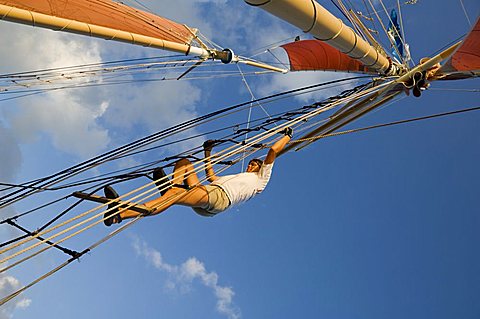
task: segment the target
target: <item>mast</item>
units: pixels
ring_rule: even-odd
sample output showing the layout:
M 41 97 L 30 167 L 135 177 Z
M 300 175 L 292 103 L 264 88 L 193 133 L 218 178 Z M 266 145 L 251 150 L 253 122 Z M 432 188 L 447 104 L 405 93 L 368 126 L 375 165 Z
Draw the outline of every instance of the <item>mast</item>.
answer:
M 247 4 L 259 7 L 287 22 L 314 36 L 317 39 L 325 42 L 354 59 L 361 61 L 364 65 L 380 73 L 388 75 L 392 75 L 399 72 L 398 67 L 392 61 L 377 50 L 353 31 L 353 30 L 315 1 L 311 0 L 244 0 Z

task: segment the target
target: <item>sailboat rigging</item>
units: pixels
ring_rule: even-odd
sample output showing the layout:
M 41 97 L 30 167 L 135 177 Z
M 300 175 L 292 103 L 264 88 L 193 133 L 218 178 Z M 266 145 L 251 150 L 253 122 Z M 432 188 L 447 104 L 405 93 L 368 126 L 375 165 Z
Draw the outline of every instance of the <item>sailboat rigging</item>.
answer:
M 349 27 L 316 1 L 305 0 L 297 1 L 279 0 L 275 1 L 245 0 L 246 4 L 262 9 L 310 34 L 312 38 L 285 43 L 280 46 L 287 55 L 291 73 L 311 70 L 355 73 L 351 77 L 326 82 L 241 103 L 188 120 L 47 176 L 19 184 L 2 183 L 0 191 L 0 210 L 41 195 L 45 204 L 25 211 L 0 221 L 0 227 L 10 226 L 23 234 L 0 245 L 0 272 L 4 273 L 52 248 L 57 249 L 68 255 L 68 260 L 35 279 L 30 283 L 6 296 L 1 296 L 0 305 L 7 303 L 29 288 L 63 268 L 144 217 L 139 216 L 83 249 L 77 251 L 63 246 L 66 242 L 101 223 L 105 219 L 104 212 L 112 202 L 94 195 L 107 184 L 117 184 L 139 179 L 147 182 L 120 197 L 125 203 L 122 209 L 135 209 L 147 216 L 137 205 L 164 190 L 167 185 L 160 185 L 152 177 L 153 170 L 158 167 L 167 168 L 180 158 L 190 158 L 194 163 L 196 172 L 206 168 L 198 154 L 201 150 L 197 144 L 178 154 L 158 160 L 146 161 L 122 170 L 112 170 L 117 161 L 140 154 L 152 153 L 165 146 L 203 136 L 183 137 L 199 127 L 209 130 L 204 134 L 223 135 L 215 141 L 222 149 L 210 159 L 225 170 L 261 149 L 266 148 L 277 140 L 277 133 L 288 127 L 293 127 L 300 135 L 283 151 L 299 150 L 324 137 L 342 133 L 340 129 L 403 95 L 412 93 L 418 97 L 433 82 L 479 77 L 480 73 L 480 21 L 478 17 L 472 29 L 465 38 L 413 67 L 408 66 L 407 45 L 396 15 L 391 14 L 389 32 L 394 45 L 394 54 L 390 57 L 386 48 L 382 48 L 361 19 L 361 15 L 347 10 L 342 10 L 356 24 Z M 237 55 L 232 50 L 210 46 L 208 39 L 201 39 L 197 29 L 117 2 L 106 0 L 87 1 L 83 0 L 63 1 L 0 0 L 0 19 L 7 21 L 176 52 L 182 55 L 157 58 L 152 58 L 22 72 L 0 75 L 0 102 L 24 95 L 75 87 L 128 83 L 127 78 L 133 74 L 155 70 L 174 71 L 173 77 L 160 76 L 158 80 L 184 80 L 202 77 L 202 70 L 212 63 L 218 72 L 217 77 L 239 76 L 238 72 L 218 71 L 227 64 L 235 63 L 249 65 L 252 75 L 275 72 L 286 73 L 286 69 L 274 62 L 265 62 Z M 297 107 L 288 106 L 271 114 L 267 113 L 249 122 L 246 128 L 234 118 L 239 110 L 275 104 L 280 99 L 316 90 L 331 88 L 343 84 L 356 85 L 323 100 Z M 60 213 L 33 231 L 22 225 L 18 220 L 46 207 Z M 92 173 L 100 167 L 105 167 L 105 174 Z M 51 199 L 49 194 L 57 191 L 62 194 Z M 476 111 L 477 106 L 459 112 Z M 435 116 L 446 116 L 454 113 L 443 113 Z M 340 7 L 345 7 L 341 0 L 337 2 Z M 74 216 L 64 220 L 73 211 Z M 252 134 L 243 139 L 245 133 Z M 96 76 L 103 80 L 96 82 Z M 213 124 L 223 120 L 221 125 Z

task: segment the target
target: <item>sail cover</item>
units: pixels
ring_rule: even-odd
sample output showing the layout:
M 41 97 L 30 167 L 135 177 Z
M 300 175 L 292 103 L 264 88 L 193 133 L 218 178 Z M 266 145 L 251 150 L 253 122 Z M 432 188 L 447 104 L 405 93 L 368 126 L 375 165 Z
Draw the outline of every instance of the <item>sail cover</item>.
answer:
M 54 17 L 77 21 L 141 35 L 182 44 L 189 44 L 193 37 L 193 33 L 185 26 L 150 13 L 108 0 L 0 0 L 0 5 L 3 5 L 32 12 L 43 14 Z
M 467 36 L 461 45 L 452 56 L 445 64 L 440 70 L 439 73 L 463 72 L 467 73 L 476 71 L 480 71 L 480 17 L 471 31 Z
M 289 59 L 291 71 L 322 70 L 345 72 L 351 72 L 377 74 L 377 72 L 369 68 L 360 62 L 339 51 L 339 50 L 324 42 L 317 40 L 301 40 L 282 45 L 281 47 L 286 50 Z

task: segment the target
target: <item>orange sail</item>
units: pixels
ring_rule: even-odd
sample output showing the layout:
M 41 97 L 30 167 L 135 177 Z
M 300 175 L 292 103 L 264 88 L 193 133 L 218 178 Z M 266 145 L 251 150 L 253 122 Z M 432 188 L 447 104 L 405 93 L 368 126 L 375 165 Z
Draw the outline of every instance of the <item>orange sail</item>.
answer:
M 85 1 L 85 0 L 52 1 L 48 0 L 0 0 L 0 4 L 56 17 L 78 21 L 110 28 L 134 33 L 180 43 L 189 43 L 192 39 L 192 34 L 185 26 L 161 17 L 119 3 L 106 0 Z
M 477 76 L 480 71 L 480 17 L 471 31 L 460 46 L 448 61 L 441 68 L 437 74 L 447 74 L 448 79 Z M 453 77 L 448 76 L 450 72 Z
M 0 20 L 4 20 L 63 31 L 92 36 L 107 39 L 164 49 L 182 53 L 198 55 L 204 57 L 209 56 L 208 52 L 201 48 L 190 46 L 196 30 L 156 15 L 108 0 L 0 0 Z
M 367 67 L 359 61 L 352 58 L 326 43 L 318 40 L 302 40 L 282 45 L 282 48 L 285 49 L 288 55 L 290 64 L 290 71 L 296 71 L 317 70 L 328 71 L 351 72 L 376 74 L 376 71 Z

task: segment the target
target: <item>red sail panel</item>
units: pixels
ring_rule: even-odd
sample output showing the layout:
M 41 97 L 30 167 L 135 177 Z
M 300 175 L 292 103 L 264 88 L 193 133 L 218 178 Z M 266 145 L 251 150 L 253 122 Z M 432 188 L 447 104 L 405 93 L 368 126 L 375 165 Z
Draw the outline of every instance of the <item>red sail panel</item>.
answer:
M 440 70 L 439 73 L 458 72 L 465 72 L 476 71 L 480 70 L 480 17 L 471 31 L 467 36 L 461 45 L 452 56 Z
M 290 67 L 291 71 L 299 71 L 316 70 L 333 71 L 348 72 L 369 73 L 376 74 L 377 72 L 369 68 L 357 60 L 351 58 L 337 49 L 324 42 L 317 40 L 300 40 L 280 46 L 285 49 L 289 57 Z
M 0 4 L 47 15 L 86 23 L 142 35 L 183 44 L 189 44 L 193 37 L 186 27 L 182 25 L 172 21 L 147 12 L 130 7 L 123 4 L 107 0 L 0 0 Z

